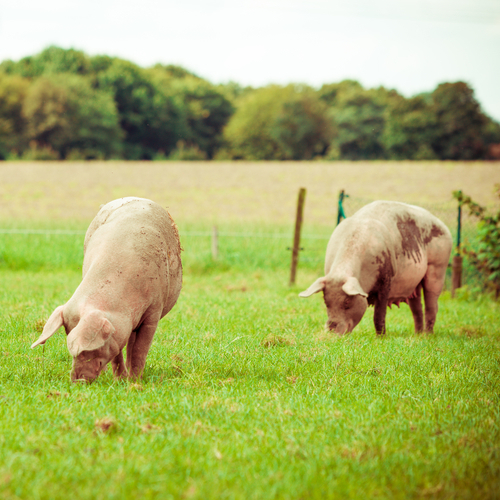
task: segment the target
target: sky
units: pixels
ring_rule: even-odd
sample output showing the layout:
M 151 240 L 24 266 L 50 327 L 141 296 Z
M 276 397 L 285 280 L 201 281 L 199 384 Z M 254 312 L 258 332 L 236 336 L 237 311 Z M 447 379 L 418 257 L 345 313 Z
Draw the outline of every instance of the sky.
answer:
M 271 83 L 305 83 L 315 87 L 349 78 L 357 80 L 366 88 L 382 86 L 395 89 L 406 96 L 431 91 L 441 82 L 465 81 L 473 87 L 476 97 L 487 114 L 500 122 L 500 0 L 171 0 L 0 0 L 0 60 L 20 58 L 38 53 L 49 45 L 82 50 L 90 55 L 105 54 L 124 58 L 145 67 L 158 63 L 180 65 L 214 83 L 234 81 L 242 85 L 261 86 Z

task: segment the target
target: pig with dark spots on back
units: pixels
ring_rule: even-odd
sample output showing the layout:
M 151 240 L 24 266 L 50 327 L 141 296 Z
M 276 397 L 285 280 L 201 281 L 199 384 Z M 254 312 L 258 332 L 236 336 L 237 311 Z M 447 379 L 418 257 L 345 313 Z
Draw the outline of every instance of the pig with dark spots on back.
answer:
M 73 360 L 72 381 L 90 381 L 96 378 L 109 362 L 111 362 L 115 376 L 137 378 L 141 376 L 158 323 L 174 306 L 180 293 L 182 282 L 181 250 L 177 228 L 167 211 L 159 205 L 148 199 L 129 197 L 113 201 L 103 206 L 89 226 L 85 237 L 82 281 L 68 302 L 56 308 L 49 318 L 40 337 L 31 347 L 44 343 L 63 325 L 67 335 L 67 345 Z M 126 364 L 121 350 L 126 346 Z
M 451 233 L 444 223 L 423 208 L 398 202 L 376 201 L 362 208 L 351 217 L 343 220 L 334 231 L 327 246 L 324 277 L 319 278 L 306 290 L 298 295 L 305 298 L 322 290 L 328 314 L 328 328 L 340 334 L 351 332 L 360 321 L 369 305 L 374 305 L 374 321 L 376 333 L 383 334 L 386 330 L 385 322 L 387 306 L 404 302 L 408 304 L 412 312 L 416 332 L 433 332 L 438 308 L 438 298 L 442 290 L 452 247 Z M 425 322 L 422 307 L 421 296 L 422 290 L 425 304 Z

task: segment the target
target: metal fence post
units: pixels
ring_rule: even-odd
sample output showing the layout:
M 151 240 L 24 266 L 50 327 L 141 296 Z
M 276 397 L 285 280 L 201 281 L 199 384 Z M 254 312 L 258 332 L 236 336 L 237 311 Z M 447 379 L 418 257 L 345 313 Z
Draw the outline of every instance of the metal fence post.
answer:
M 344 199 L 350 195 L 345 194 L 345 190 L 341 190 L 339 194 L 338 203 L 338 208 L 337 225 L 338 225 L 344 217 L 345 220 L 346 216 L 343 207 L 343 203 Z
M 462 287 L 462 277 L 463 261 L 462 257 L 460 253 L 461 235 L 461 203 L 460 201 L 458 206 L 457 229 L 456 252 L 453 257 L 452 268 L 452 283 L 451 296 L 455 298 L 455 289 Z
M 306 188 L 300 188 L 298 196 L 294 240 L 292 251 L 291 271 L 290 276 L 290 285 L 293 285 L 295 283 L 296 273 L 298 262 L 300 247 L 300 241 L 301 229 L 303 217 L 303 211 L 306 192 Z

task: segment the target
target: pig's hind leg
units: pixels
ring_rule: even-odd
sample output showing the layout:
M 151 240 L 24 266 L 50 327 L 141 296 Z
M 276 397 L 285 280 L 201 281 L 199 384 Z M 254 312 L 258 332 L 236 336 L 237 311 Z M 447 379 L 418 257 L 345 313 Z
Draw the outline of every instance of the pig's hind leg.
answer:
M 425 331 L 432 334 L 435 323 L 438 310 L 438 298 L 443 288 L 446 270 L 446 266 L 429 265 L 423 283 L 425 310 Z
M 412 295 L 408 300 L 408 304 L 411 310 L 413 316 L 415 328 L 416 333 L 422 332 L 424 328 L 424 321 L 421 298 L 422 281 L 416 288 Z

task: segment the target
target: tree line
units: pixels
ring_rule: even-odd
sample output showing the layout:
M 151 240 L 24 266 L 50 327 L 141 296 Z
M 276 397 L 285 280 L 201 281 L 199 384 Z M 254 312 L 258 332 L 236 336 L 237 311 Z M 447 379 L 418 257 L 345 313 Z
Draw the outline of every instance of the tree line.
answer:
M 471 87 L 463 82 L 441 83 L 434 91 L 407 98 L 395 91 L 383 87 L 366 89 L 357 81 L 351 80 L 327 84 L 318 89 L 299 84 L 271 85 L 259 88 L 243 87 L 234 82 L 216 85 L 179 66 L 157 64 L 149 68 L 142 68 L 129 61 L 104 55 L 90 56 L 81 51 L 50 46 L 38 54 L 15 61 L 7 60 L 0 63 L 0 159 L 145 159 L 200 160 L 204 159 L 293 160 L 320 158 L 335 160 L 407 159 L 412 160 L 470 160 L 497 157 L 500 141 L 500 125 L 482 111 Z

